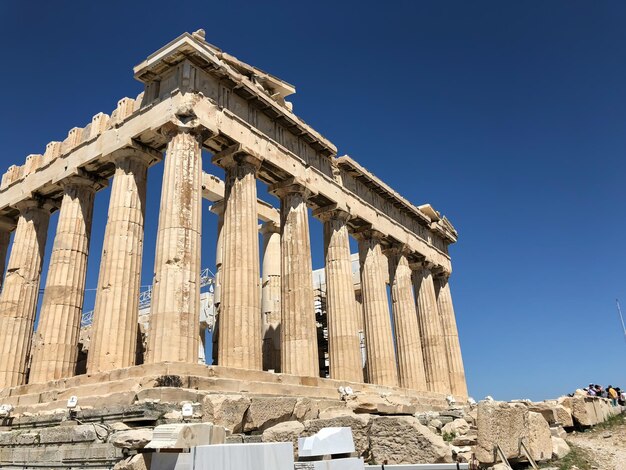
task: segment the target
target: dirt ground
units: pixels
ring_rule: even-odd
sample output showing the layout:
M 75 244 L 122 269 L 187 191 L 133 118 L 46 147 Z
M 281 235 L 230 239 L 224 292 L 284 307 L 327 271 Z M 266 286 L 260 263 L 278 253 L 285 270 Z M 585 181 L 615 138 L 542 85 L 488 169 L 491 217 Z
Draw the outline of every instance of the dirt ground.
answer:
M 626 418 L 617 419 L 606 427 L 600 426 L 589 431 L 572 433 L 567 436 L 568 443 L 572 444 L 584 450 L 593 462 L 589 468 L 596 468 L 599 470 L 626 470 Z

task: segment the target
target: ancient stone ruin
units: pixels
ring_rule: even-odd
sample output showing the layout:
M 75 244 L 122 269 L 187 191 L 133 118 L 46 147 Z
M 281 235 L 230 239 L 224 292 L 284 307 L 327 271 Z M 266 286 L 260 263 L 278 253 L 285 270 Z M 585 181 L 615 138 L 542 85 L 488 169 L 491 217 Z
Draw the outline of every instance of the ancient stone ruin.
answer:
M 447 408 L 446 396 L 453 395 L 460 404 L 468 397 L 449 283 L 451 263 L 447 247 L 458 239 L 452 224 L 429 205 L 414 206 L 349 156 L 338 157 L 336 146 L 296 116 L 286 98 L 296 90 L 292 85 L 239 60 L 205 41 L 203 31 L 179 36 L 134 68 L 134 77 L 146 86 L 137 99 L 123 98 L 110 116 L 99 112 L 85 128 L 72 128 L 63 141 L 49 143 L 43 154 L 28 155 L 24 164 L 11 166 L 2 178 L 0 197 L 0 403 L 14 406 L 8 427 L 42 426 L 39 416 L 64 408 L 69 396 L 78 396 L 83 420 L 163 422 L 183 400 L 195 404 L 196 420 L 217 421 L 225 402 L 246 414 L 233 420 L 230 432 L 258 432 L 285 419 L 266 419 L 258 397 L 287 397 L 285 414 L 298 419 L 318 418 L 321 409 L 347 406 L 376 414 L 405 414 Z M 215 202 L 211 210 L 218 219 L 216 287 L 215 365 L 198 364 L 202 214 L 202 198 Z M 138 340 L 138 316 L 148 167 L 164 164 L 149 325 L 144 352 Z M 79 339 L 94 201 L 98 191 L 110 184 L 111 192 L 86 370 L 79 374 Z M 320 374 L 320 352 L 313 290 L 308 208 L 324 225 L 328 374 Z M 49 218 L 54 210 L 59 212 L 38 326 L 34 327 Z M 360 285 L 355 296 L 349 236 L 359 241 Z M 257 198 L 257 181 L 262 181 L 280 201 L 280 211 Z M 212 155 L 211 163 L 225 169 L 225 181 L 203 172 L 202 152 Z M 46 426 L 56 426 L 63 418 L 49 413 Z M 365 364 L 358 331 L 364 331 Z M 4 275 L 11 234 L 13 241 Z M 264 242 L 259 248 L 259 222 Z

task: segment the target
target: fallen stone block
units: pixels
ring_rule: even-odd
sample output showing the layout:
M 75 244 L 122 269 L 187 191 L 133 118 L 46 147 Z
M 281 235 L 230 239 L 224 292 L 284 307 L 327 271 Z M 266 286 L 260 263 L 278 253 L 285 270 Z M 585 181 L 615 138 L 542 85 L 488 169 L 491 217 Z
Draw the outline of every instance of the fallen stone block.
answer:
M 265 430 L 262 435 L 263 442 L 291 442 L 297 446 L 298 438 L 303 432 L 305 428 L 303 424 L 297 421 L 290 421 L 277 424 Z
M 452 422 L 444 425 L 441 429 L 442 434 L 448 434 L 456 436 L 460 436 L 464 435 L 468 433 L 470 429 L 470 425 L 465 420 L 461 418 L 457 418 Z
M 538 412 L 542 414 L 550 426 L 559 425 L 559 424 L 565 427 L 573 427 L 573 419 L 570 411 L 556 400 L 550 400 L 542 402 L 534 403 L 529 404 L 529 411 Z
M 565 457 L 571 451 L 570 447 L 564 439 L 557 437 L 552 436 L 551 441 L 552 439 L 552 459 L 561 459 Z
M 202 418 L 204 422 L 210 422 L 216 425 L 222 426 L 234 433 L 239 433 L 243 431 L 243 425 L 244 417 L 251 403 L 250 399 L 241 395 L 207 395 L 203 400 L 202 410 L 203 416 Z
M 529 412 L 528 419 L 528 432 L 526 441 L 532 458 L 536 461 L 544 461 L 549 460 L 552 456 L 552 440 L 549 425 L 541 413 Z
M 264 430 L 278 423 L 291 420 L 297 403 L 297 398 L 277 397 L 253 397 L 245 417 L 243 432 L 249 432 L 255 430 Z
M 551 434 L 554 437 L 562 438 L 563 439 L 567 436 L 567 432 L 565 430 L 562 426 L 555 426 L 550 428 Z
M 209 423 L 200 423 L 192 424 L 181 423 L 177 424 L 168 424 L 157 426 L 153 432 L 153 439 L 144 447 L 150 449 L 188 449 L 197 446 L 215 444 L 223 444 L 225 440 L 225 429 L 221 426 L 215 426 Z
M 376 463 L 402 464 L 437 463 L 452 462 L 452 453 L 449 445 L 445 443 L 442 437 L 434 434 L 416 418 L 412 416 L 387 417 L 383 416 L 373 418 L 370 430 L 371 459 Z
M 494 446 L 499 445 L 507 459 L 512 459 L 520 457 L 519 446 L 520 440 L 526 437 L 528 432 L 528 409 L 526 405 L 519 403 L 509 403 L 485 400 L 478 403 L 477 423 L 478 427 L 477 435 L 476 456 L 481 463 L 494 463 Z
M 116 432 L 108 439 L 115 447 L 133 450 L 144 448 L 153 438 L 153 431 L 150 429 L 133 429 L 124 431 Z

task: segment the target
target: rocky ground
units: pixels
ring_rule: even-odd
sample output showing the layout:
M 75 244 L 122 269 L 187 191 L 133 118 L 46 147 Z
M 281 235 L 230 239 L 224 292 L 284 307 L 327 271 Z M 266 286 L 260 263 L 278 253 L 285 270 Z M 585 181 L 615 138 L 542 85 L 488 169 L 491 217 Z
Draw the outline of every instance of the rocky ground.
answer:
M 620 416 L 614 418 L 605 424 L 584 432 L 577 432 L 569 434 L 566 439 L 573 446 L 573 453 L 571 465 L 566 462 L 562 469 L 571 468 L 574 464 L 581 470 L 591 469 L 608 470 L 626 470 L 626 417 Z

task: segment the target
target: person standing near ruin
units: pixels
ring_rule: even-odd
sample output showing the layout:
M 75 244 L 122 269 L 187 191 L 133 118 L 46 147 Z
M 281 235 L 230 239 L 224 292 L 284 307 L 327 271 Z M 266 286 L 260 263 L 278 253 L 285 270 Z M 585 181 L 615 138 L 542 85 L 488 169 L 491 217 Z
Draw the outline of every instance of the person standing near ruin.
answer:
M 612 386 L 613 385 L 608 385 L 607 390 L 607 396 L 611 401 L 613 406 L 617 406 L 617 401 L 618 395 L 616 391 Z

